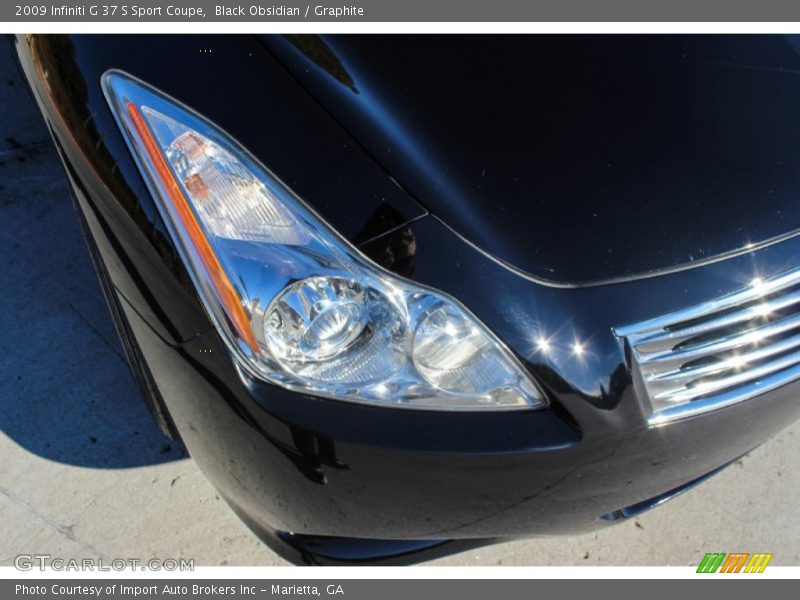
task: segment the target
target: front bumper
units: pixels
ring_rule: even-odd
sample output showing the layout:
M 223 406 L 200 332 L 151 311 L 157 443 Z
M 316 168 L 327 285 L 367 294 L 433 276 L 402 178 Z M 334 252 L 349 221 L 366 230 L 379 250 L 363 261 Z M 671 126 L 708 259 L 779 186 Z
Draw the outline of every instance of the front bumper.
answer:
M 128 305 L 126 312 L 181 436 L 194 460 L 236 510 L 262 529 L 317 536 L 425 540 L 488 538 L 578 533 L 607 525 L 607 516 L 639 503 L 648 503 L 738 458 L 800 415 L 796 384 L 723 410 L 656 428 L 641 427 L 600 435 L 576 429 L 551 411 L 464 415 L 371 408 L 304 396 L 243 378 L 231 361 L 217 333 L 211 330 L 179 348 L 164 344 Z M 624 405 L 640 406 L 629 385 L 608 418 L 616 414 L 624 424 Z
M 330 553 L 359 560 L 378 555 L 431 555 L 493 538 L 577 533 L 603 526 L 633 506 L 647 506 L 746 453 L 800 414 L 796 383 L 721 410 L 661 427 L 647 427 L 647 404 L 636 394 L 625 350 L 612 328 L 690 306 L 738 289 L 756 273 L 766 278 L 800 264 L 800 237 L 758 251 L 692 269 L 639 280 L 585 288 L 556 287 L 532 280 L 486 257 L 430 215 L 401 226 L 376 219 L 386 231 L 360 248 L 383 266 L 455 296 L 504 340 L 542 385 L 551 402 L 547 410 L 472 414 L 397 410 L 344 403 L 298 394 L 249 378 L 238 369 L 208 319 L 99 92 L 99 73 L 128 59 L 118 53 L 112 66 L 92 57 L 98 40 L 78 40 L 73 70 L 57 71 L 53 56 L 32 56 L 20 45 L 21 62 L 53 134 L 79 207 L 137 342 L 175 426 L 195 461 L 238 513 L 268 541 L 290 542 L 295 548 L 332 547 L 331 537 L 360 541 Z M 78 102 L 62 78 L 83 76 L 89 93 Z M 584 341 L 586 354 L 578 359 L 568 351 L 575 338 Z M 535 343 L 542 335 L 551 340 L 551 350 L 544 354 Z M 564 240 L 569 251 L 581 252 L 580 240 Z M 440 540 L 464 540 L 460 546 L 442 546 Z M 141 66 L 128 69 L 148 79 Z M 178 88 L 172 95 L 185 100 Z

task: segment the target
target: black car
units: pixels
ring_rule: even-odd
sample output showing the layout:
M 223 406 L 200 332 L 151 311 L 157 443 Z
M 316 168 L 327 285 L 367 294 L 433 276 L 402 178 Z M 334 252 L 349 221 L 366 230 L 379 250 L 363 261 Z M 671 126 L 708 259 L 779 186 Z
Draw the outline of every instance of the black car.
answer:
M 410 562 L 512 537 L 584 532 L 631 517 L 682 492 L 754 448 L 800 414 L 800 118 L 800 40 L 781 36 L 19 36 L 15 41 L 18 57 L 63 162 L 97 271 L 139 385 L 161 428 L 182 443 L 231 506 L 267 543 L 292 561 L 318 564 Z

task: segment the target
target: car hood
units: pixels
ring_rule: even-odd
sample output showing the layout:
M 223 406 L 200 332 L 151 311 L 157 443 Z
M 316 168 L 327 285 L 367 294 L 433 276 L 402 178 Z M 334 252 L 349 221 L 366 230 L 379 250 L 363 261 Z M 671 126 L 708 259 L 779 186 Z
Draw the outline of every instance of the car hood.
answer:
M 686 267 L 782 239 L 800 228 L 800 44 L 795 38 L 777 36 L 264 36 L 262 42 L 408 193 L 459 234 L 493 257 L 533 276 L 556 284 L 575 285 L 638 277 Z

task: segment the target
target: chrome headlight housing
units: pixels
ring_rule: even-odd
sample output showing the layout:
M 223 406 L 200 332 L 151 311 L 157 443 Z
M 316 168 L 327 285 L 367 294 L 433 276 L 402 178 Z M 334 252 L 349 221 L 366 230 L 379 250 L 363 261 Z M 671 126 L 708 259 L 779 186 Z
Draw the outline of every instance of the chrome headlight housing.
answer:
M 448 295 L 389 273 L 364 257 L 297 197 L 292 191 L 223 131 L 178 102 L 125 73 L 110 71 L 102 79 L 107 99 L 212 320 L 241 368 L 253 376 L 293 390 L 348 401 L 404 408 L 448 410 L 526 409 L 546 406 L 544 396 L 514 355 L 468 310 Z

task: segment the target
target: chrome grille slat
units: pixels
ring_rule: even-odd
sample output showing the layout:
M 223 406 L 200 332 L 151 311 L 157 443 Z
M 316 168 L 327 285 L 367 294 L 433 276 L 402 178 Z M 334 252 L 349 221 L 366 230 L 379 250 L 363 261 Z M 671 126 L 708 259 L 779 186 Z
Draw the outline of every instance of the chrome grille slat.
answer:
M 742 401 L 800 378 L 800 268 L 765 281 L 755 280 L 751 285 L 733 293 L 680 311 L 614 330 L 628 345 L 633 366 L 637 370 L 650 406 L 649 423 L 659 424 L 727 406 Z
M 672 329 L 666 334 L 653 333 L 636 338 L 636 345 L 640 352 L 651 352 L 655 350 L 663 350 L 669 347 L 673 347 L 692 338 L 723 328 L 732 326 L 740 323 L 753 321 L 763 317 L 764 306 L 768 306 L 771 312 L 782 310 L 800 303 L 800 290 L 779 298 L 776 302 L 760 304 L 695 325 L 680 329 Z
M 758 396 L 783 386 L 800 378 L 800 363 L 784 371 L 744 385 L 731 391 L 721 393 L 709 398 L 703 398 L 673 407 L 669 407 L 652 413 L 648 419 L 649 424 L 653 426 L 665 424 L 677 420 L 694 416 L 708 412 L 721 409 Z
M 758 291 L 752 286 L 743 288 L 742 290 L 707 302 L 635 324 L 615 328 L 615 332 L 622 337 L 628 337 L 632 335 L 642 335 L 649 332 L 660 330 L 669 325 L 693 320 L 700 315 L 715 313 L 744 304 L 759 296 L 770 295 L 777 291 L 796 285 L 800 282 L 800 268 L 769 280 L 758 287 Z
M 800 334 L 776 343 L 759 347 L 758 349 L 740 353 L 724 360 L 699 367 L 680 369 L 659 373 L 645 378 L 649 381 L 656 382 L 666 380 L 673 384 L 680 382 L 688 383 L 697 379 L 735 369 L 747 364 L 753 363 L 769 357 L 788 352 L 796 348 L 800 348 Z
M 687 388 L 682 392 L 676 393 L 672 392 L 668 394 L 664 393 L 655 396 L 656 400 L 667 396 L 669 401 L 675 403 L 706 395 L 732 387 L 738 384 L 756 379 L 764 375 L 769 375 L 800 363 L 800 350 L 784 357 L 757 367 L 724 378 L 716 379 Z
M 755 327 L 739 333 L 724 337 L 715 342 L 681 348 L 674 351 L 663 351 L 656 353 L 649 353 L 639 352 L 639 360 L 643 371 L 672 368 L 676 365 L 683 364 L 691 360 L 712 354 L 733 350 L 750 345 L 755 341 L 761 341 L 776 335 L 800 328 L 800 313 L 774 322 L 764 327 Z

